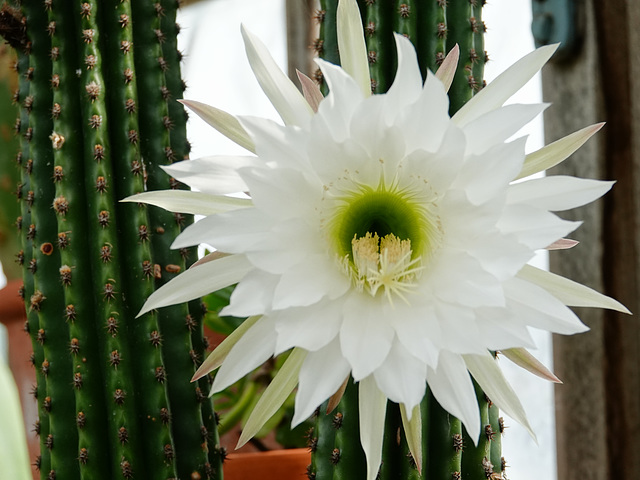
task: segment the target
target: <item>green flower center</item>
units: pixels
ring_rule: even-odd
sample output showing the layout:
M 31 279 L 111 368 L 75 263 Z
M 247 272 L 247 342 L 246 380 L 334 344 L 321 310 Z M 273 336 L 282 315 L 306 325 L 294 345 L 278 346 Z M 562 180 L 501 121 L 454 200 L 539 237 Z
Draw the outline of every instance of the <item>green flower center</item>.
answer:
M 425 206 L 424 202 L 419 200 L 408 191 L 388 189 L 381 186 L 374 190 L 369 187 L 361 187 L 358 191 L 350 193 L 341 199 L 340 206 L 335 210 L 329 230 L 331 240 L 345 270 L 356 286 L 374 296 L 383 294 L 392 302 L 395 295 L 406 301 L 405 294 L 413 287 L 420 272 L 424 269 L 423 259 L 433 248 L 433 244 L 438 230 L 434 221 L 435 216 Z

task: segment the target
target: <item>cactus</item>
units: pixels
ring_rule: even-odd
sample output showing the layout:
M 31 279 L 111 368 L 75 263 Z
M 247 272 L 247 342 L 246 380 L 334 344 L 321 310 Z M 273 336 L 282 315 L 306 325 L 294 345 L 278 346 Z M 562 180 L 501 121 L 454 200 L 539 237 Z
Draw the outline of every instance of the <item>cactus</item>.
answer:
M 486 59 L 483 36 L 485 30 L 481 13 L 484 0 L 432 0 L 421 2 L 410 0 L 387 2 L 380 0 L 359 0 L 367 46 L 373 93 L 383 93 L 392 84 L 395 67 L 393 31 L 405 35 L 414 43 L 424 78 L 427 70 L 435 71 L 456 43 L 460 49 L 460 61 L 449 94 L 451 115 L 461 108 L 483 85 L 483 72 Z M 382 462 L 378 476 L 380 480 L 428 478 L 442 480 L 501 478 L 504 467 L 501 451 L 502 420 L 497 409 L 476 385 L 482 425 L 482 432 L 477 444 L 466 433 L 460 422 L 442 408 L 428 390 L 420 406 L 422 422 L 422 464 L 418 467 L 410 453 L 403 429 L 399 405 L 388 402 Z M 308 469 L 308 478 L 317 480 L 350 478 L 355 480 L 366 477 L 366 467 L 362 465 L 364 455 L 360 446 L 358 424 L 349 421 L 357 415 L 357 405 L 352 404 L 356 388 L 351 384 L 336 409 L 336 418 L 319 411 L 314 429 L 308 437 L 313 459 Z M 335 15 L 337 0 L 324 0 L 316 17 L 320 22 L 320 36 L 314 43 L 317 53 L 329 61 L 336 62 L 334 51 L 335 34 Z M 341 425 L 338 430 L 328 428 L 333 420 Z
M 34 390 L 41 416 L 35 428 L 41 439 L 41 456 L 34 460 L 42 479 L 133 479 L 221 478 L 223 453 L 217 437 L 216 418 L 208 397 L 208 378 L 195 385 L 188 383 L 205 351 L 200 302 L 134 318 L 153 289 L 187 267 L 183 255 L 192 263 L 195 252 L 168 252 L 169 241 L 192 219 L 150 212 L 144 206 L 118 203 L 119 199 L 148 189 L 167 187 L 160 165 L 188 157 L 184 109 L 175 101 L 182 96 L 175 16 L 178 2 L 99 0 L 23 0 L 0 11 L 0 32 L 18 53 L 19 88 L 14 97 L 22 107 L 16 129 L 21 138 L 18 228 L 22 249 L 17 258 L 23 267 L 24 285 L 22 290 L 28 315 L 26 330 L 31 334 L 38 383 Z

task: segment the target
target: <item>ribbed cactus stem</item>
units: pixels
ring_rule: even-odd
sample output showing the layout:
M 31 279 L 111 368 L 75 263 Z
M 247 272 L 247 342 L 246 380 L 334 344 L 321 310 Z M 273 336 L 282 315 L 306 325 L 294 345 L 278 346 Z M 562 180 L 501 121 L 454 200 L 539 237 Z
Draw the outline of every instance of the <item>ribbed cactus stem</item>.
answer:
M 472 66 L 472 74 L 474 79 L 474 83 L 476 91 L 484 87 L 484 65 L 488 59 L 487 54 L 484 48 L 484 34 L 486 31 L 486 27 L 482 19 L 482 9 L 487 0 L 472 0 L 472 17 L 470 21 L 473 33 L 473 48 L 471 52 Z
M 53 90 L 52 116 L 53 122 L 52 140 L 54 164 L 53 171 L 53 181 L 55 188 L 54 210 L 58 221 L 58 235 L 67 240 L 60 250 L 60 280 L 64 288 L 65 319 L 69 329 L 68 347 L 67 351 L 73 363 L 73 388 L 75 392 L 75 418 L 82 413 L 86 421 L 83 428 L 78 428 L 78 444 L 75 449 L 82 479 L 107 479 L 111 477 L 108 448 L 104 434 L 106 426 L 106 414 L 102 389 L 102 376 L 94 316 L 95 306 L 91 288 L 91 273 L 85 241 L 87 237 L 82 152 L 83 139 L 78 98 L 78 78 L 76 74 L 77 43 L 74 34 L 76 17 L 61 13 L 72 7 L 70 3 L 57 2 L 48 9 L 49 27 L 53 48 L 57 48 L 59 53 L 52 65 L 52 75 L 56 80 Z M 98 41 L 97 35 L 84 29 L 87 48 Z
M 461 462 L 463 448 L 462 423 L 443 409 L 430 392 L 421 405 L 423 424 L 423 442 L 426 441 L 428 450 L 423 456 L 423 477 L 428 478 L 460 480 L 462 471 Z
M 186 134 L 186 123 L 189 115 L 182 104 L 177 101 L 183 97 L 186 86 L 182 78 L 180 65 L 182 58 L 182 53 L 178 50 L 177 39 L 181 27 L 176 23 L 177 11 L 180 2 L 173 0 L 162 0 L 161 5 L 164 9 L 164 14 L 160 18 L 161 31 L 157 34 L 162 50 L 162 54 L 170 67 L 164 72 L 166 85 L 171 95 L 166 99 L 169 115 L 167 125 L 170 136 L 170 145 L 176 160 L 188 159 L 191 147 Z M 199 380 L 197 385 L 206 399 L 202 400 L 201 408 L 203 424 L 201 428 L 202 434 L 202 442 L 208 443 L 209 470 L 213 472 L 222 471 L 222 456 L 216 426 L 216 417 L 213 410 L 213 404 L 209 398 L 210 384 L 211 377 L 207 376 Z M 198 300 L 194 300 L 188 305 L 192 348 L 199 365 L 205 358 L 208 346 L 203 329 L 204 305 Z M 187 267 L 197 261 L 197 248 L 182 249 L 185 265 Z M 184 226 L 191 224 L 193 220 L 192 216 L 184 215 Z M 178 184 L 178 188 L 189 188 L 184 185 Z
M 134 49 L 130 48 L 126 53 L 122 46 L 133 45 L 132 15 L 130 2 L 108 1 L 103 23 L 105 30 L 114 40 L 107 51 L 109 69 L 104 72 L 108 82 L 108 113 L 111 120 L 111 157 L 115 174 L 115 194 L 117 198 L 123 198 L 144 191 L 144 171 L 139 145 L 139 138 L 137 80 L 134 62 Z M 162 356 L 163 340 L 154 311 L 135 319 L 131 318 L 129 325 L 132 355 L 134 360 L 135 398 L 141 424 L 141 447 L 144 453 L 145 474 L 150 478 L 166 479 L 177 476 L 174 463 L 175 447 L 171 435 L 171 418 L 166 389 L 166 373 Z M 128 314 L 132 316 L 140 309 L 144 301 L 154 290 L 154 270 L 150 246 L 150 226 L 145 206 L 127 203 L 121 203 L 116 206 L 121 244 L 129 247 L 121 251 L 120 264 L 123 277 L 123 284 L 128 294 Z
M 491 447 L 490 460 L 493 466 L 493 471 L 496 473 L 502 473 L 502 435 L 504 427 L 503 420 L 500 416 L 499 408 L 494 404 L 490 402 L 489 409 L 489 421 L 491 428 L 491 432 L 493 436 L 491 440 Z
M 403 35 L 410 39 L 414 45 L 418 43 L 418 15 L 417 11 L 418 7 L 416 0 L 398 0 L 394 2 L 393 23 L 395 32 Z
M 460 109 L 473 95 L 476 90 L 476 81 L 473 76 L 472 70 L 473 64 L 471 55 L 474 43 L 474 37 L 472 27 L 472 6 L 468 0 L 458 0 L 448 2 L 446 10 L 447 33 L 446 48 L 448 52 L 458 43 L 460 50 L 459 64 L 449 92 L 450 104 L 450 114 L 452 115 Z
M 71 358 L 69 354 L 69 333 L 64 314 L 64 295 L 60 275 L 60 257 L 57 242 L 57 224 L 53 208 L 55 189 L 52 179 L 51 120 L 51 60 L 49 56 L 56 57 L 48 33 L 47 13 L 40 1 L 28 0 L 22 5 L 27 18 L 30 40 L 32 45 L 29 72 L 33 102 L 27 135 L 31 139 L 30 148 L 33 159 L 31 181 L 31 189 L 34 193 L 31 211 L 31 228 L 34 245 L 34 291 L 30 298 L 30 309 L 37 312 L 39 320 L 38 341 L 42 344 L 44 357 L 40 367 L 46 379 L 46 394 L 43 400 L 43 413 L 48 416 L 50 429 L 45 441 L 45 447 L 49 450 L 51 463 L 49 472 L 42 471 L 45 478 L 62 478 L 73 480 L 79 477 L 78 461 L 69 461 L 67 454 L 68 450 L 77 451 L 77 431 L 73 419 L 75 415 L 75 401 L 72 383 L 73 375 Z
M 312 456 L 311 463 L 308 468 L 308 478 L 311 480 L 331 480 L 333 477 L 333 467 L 332 456 L 334 448 L 336 431 L 333 425 L 333 416 L 327 413 L 328 402 L 324 402 L 316 412 L 315 420 L 315 424 L 311 433 L 310 431 L 308 441 Z
M 30 308 L 30 300 L 34 292 L 34 277 L 30 266 L 34 264 L 33 237 L 29 227 L 32 223 L 31 212 L 31 202 L 28 192 L 32 192 L 31 179 L 33 164 L 30 146 L 30 137 L 25 135 L 30 127 L 30 112 L 32 111 L 34 99 L 30 92 L 31 78 L 28 73 L 30 66 L 30 54 L 31 44 L 29 43 L 25 50 L 17 50 L 18 60 L 16 65 L 19 81 L 19 87 L 17 101 L 21 104 L 20 115 L 16 133 L 21 136 L 21 150 L 18 154 L 17 162 L 21 173 L 21 184 L 22 194 L 20 199 L 21 215 L 16 222 L 21 240 L 22 250 L 18 255 L 17 259 L 23 268 L 23 285 L 21 293 L 24 300 L 27 314 L 27 322 L 24 327 L 31 339 L 33 351 L 31 361 L 35 369 L 36 383 L 32 392 L 37 400 L 39 414 L 34 427 L 35 433 L 39 436 L 40 446 L 40 453 L 34 460 L 33 464 L 43 477 L 51 470 L 49 451 L 46 447 L 45 442 L 49 434 L 49 416 L 42 415 L 43 409 L 43 403 L 46 396 L 46 380 L 41 368 L 44 360 L 44 352 L 42 346 L 38 341 L 38 334 L 40 327 L 37 312 Z
M 347 480 L 354 479 L 366 471 L 366 459 L 360 443 L 358 396 L 358 385 L 349 379 L 343 397 L 333 413 L 333 426 L 336 430 L 332 458 L 334 465 L 333 480 Z
M 85 194 L 88 211 L 88 246 L 92 272 L 92 286 L 96 299 L 95 320 L 98 325 L 98 331 L 104 376 L 103 390 L 109 423 L 107 436 L 111 451 L 111 467 L 116 478 L 129 479 L 144 472 L 141 451 L 144 441 L 140 434 L 136 417 L 135 386 L 133 371 L 138 367 L 130 344 L 131 334 L 128 327 L 133 320 L 133 314 L 127 311 L 123 300 L 124 286 L 119 266 L 120 252 L 113 186 L 115 182 L 111 161 L 113 154 L 110 147 L 108 117 L 105 103 L 103 70 L 107 68 L 106 59 L 100 47 L 99 30 L 94 22 L 100 15 L 98 1 L 83 2 L 80 8 L 80 21 L 85 38 L 80 56 L 83 63 L 80 79 L 82 92 L 81 119 L 84 140 Z M 126 45 L 122 45 L 122 56 L 128 53 Z M 86 35 L 93 36 L 92 41 L 87 41 Z
M 380 93 L 386 91 L 389 87 L 392 80 L 392 60 L 394 53 L 393 45 L 391 45 L 389 41 L 392 25 L 390 11 L 391 4 L 381 0 L 367 0 L 364 5 L 365 10 L 364 21 L 364 29 L 369 61 L 369 66 L 371 78 L 371 87 L 373 93 Z
M 479 406 L 481 427 L 480 437 L 477 441 L 477 445 L 474 444 L 474 439 L 468 436 L 465 430 L 463 433 L 464 441 L 464 448 L 462 456 L 462 465 L 463 479 L 476 479 L 489 478 L 493 471 L 493 466 L 491 462 L 491 443 L 494 436 L 490 422 L 489 415 L 489 400 L 479 386 L 474 381 L 474 385 Z
M 132 2 L 134 22 L 134 42 L 141 53 L 135 57 L 136 71 L 146 73 L 138 79 L 138 86 L 141 147 L 143 158 L 154 159 L 147 166 L 148 190 L 157 190 L 177 187 L 158 166 L 171 163 L 177 158 L 171 143 L 169 127 L 164 119 L 169 118 L 168 100 L 171 95 L 165 75 L 170 69 L 179 69 L 179 64 L 170 64 L 162 49 L 163 38 L 167 35 L 161 29 L 161 19 L 169 13 L 161 3 Z M 167 377 L 171 379 L 168 385 L 169 399 L 173 414 L 172 431 L 175 441 L 178 478 L 213 477 L 215 473 L 208 459 L 208 444 L 202 441 L 203 422 L 200 404 L 208 399 L 198 384 L 191 384 L 190 380 L 197 364 L 201 361 L 191 342 L 191 319 L 187 305 L 180 305 L 160 310 L 157 316 L 163 338 L 172 338 L 164 347 L 164 355 Z M 149 214 L 152 230 L 152 244 L 155 263 L 159 265 L 159 276 L 156 280 L 156 286 L 161 286 L 186 268 L 180 251 L 170 251 L 170 246 L 186 220 L 184 216 L 151 208 Z
M 427 69 L 435 72 L 437 68 L 436 53 L 445 51 L 436 48 L 436 45 L 441 42 L 444 33 L 442 30 L 447 24 L 440 26 L 441 18 L 444 19 L 444 11 L 445 5 L 440 2 L 430 0 L 421 3 L 417 12 L 418 17 L 417 22 L 421 29 L 419 38 L 414 43 L 419 53 L 420 65 L 424 77 Z
M 337 39 L 336 20 L 337 8 L 338 0 L 320 0 L 320 9 L 316 14 L 316 18 L 319 24 L 319 37 L 315 42 L 315 48 L 320 57 L 331 63 L 340 64 Z M 322 79 L 322 74 L 318 68 L 314 74 L 315 79 L 320 84 L 324 96 L 329 92 L 325 82 Z
M 395 436 L 390 434 L 385 436 L 383 444 L 382 462 L 380 469 L 379 476 L 380 480 L 386 480 L 397 479 L 402 472 L 408 471 L 409 464 L 408 458 L 404 456 L 403 437 L 400 433 L 402 426 L 400 409 L 398 405 L 388 401 L 385 419 L 385 432 L 396 432 Z

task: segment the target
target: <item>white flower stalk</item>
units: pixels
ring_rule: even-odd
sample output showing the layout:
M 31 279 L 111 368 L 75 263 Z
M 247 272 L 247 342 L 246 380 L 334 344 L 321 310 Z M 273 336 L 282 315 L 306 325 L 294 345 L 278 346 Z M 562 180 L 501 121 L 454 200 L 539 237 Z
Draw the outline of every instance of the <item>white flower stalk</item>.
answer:
M 609 190 L 613 183 L 559 176 L 511 183 L 522 175 L 541 171 L 564 160 L 601 127 L 591 126 L 526 157 L 524 151 L 525 138 L 506 140 L 545 109 L 545 105 L 503 105 L 551 56 L 555 47 L 543 47 L 526 56 L 478 94 L 451 119 L 446 89 L 455 69 L 448 58 L 445 71 L 422 80 L 415 52 L 409 40 L 397 35 L 398 69 L 389 93 L 370 96 L 361 71 L 366 58 L 353 0 L 341 1 L 340 35 L 344 63 L 352 72 L 318 59 L 331 93 L 323 99 L 306 77 L 301 77 L 308 103 L 279 70 L 260 41 L 244 30 L 248 56 L 258 80 L 283 119 L 284 125 L 260 118 L 233 116 L 196 102 L 183 102 L 216 128 L 257 156 L 215 157 L 178 163 L 164 170 L 200 192 L 152 192 L 127 199 L 206 216 L 175 239 L 174 248 L 207 243 L 228 255 L 193 267 L 152 295 L 141 312 L 188 300 L 238 282 L 224 315 L 251 316 L 245 325 L 214 351 L 198 372 L 200 376 L 220 366 L 212 392 L 226 388 L 272 356 L 294 349 L 287 366 L 267 391 L 248 423 L 240 443 L 249 440 L 297 385 L 294 425 L 306 419 L 320 404 L 335 394 L 349 377 L 360 384 L 361 439 L 368 461 L 368 478 L 375 478 L 380 460 L 386 399 L 400 403 L 414 453 L 421 439 L 412 413 L 423 398 L 427 382 L 439 404 L 462 421 L 473 439 L 480 435 L 480 420 L 472 376 L 500 408 L 529 429 L 525 413 L 490 352 L 503 349 L 522 366 L 546 378 L 558 380 L 524 350 L 534 345 L 529 331 L 532 327 L 566 335 L 588 330 L 567 306 L 584 305 L 627 311 L 620 303 L 578 284 L 526 265 L 538 249 L 570 247 L 563 238 L 579 226 L 552 213 L 593 202 Z M 251 199 L 229 198 L 228 193 L 247 191 Z

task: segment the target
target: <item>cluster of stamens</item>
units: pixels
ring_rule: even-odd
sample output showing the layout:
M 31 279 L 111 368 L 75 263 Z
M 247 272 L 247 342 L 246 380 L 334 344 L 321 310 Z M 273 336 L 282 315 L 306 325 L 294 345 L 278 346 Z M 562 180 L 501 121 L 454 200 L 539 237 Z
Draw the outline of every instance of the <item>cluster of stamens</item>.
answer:
M 372 234 L 368 231 L 365 236 L 359 238 L 355 234 L 352 240 L 352 258 L 346 257 L 345 264 L 349 269 L 353 280 L 358 289 L 366 291 L 375 297 L 381 290 L 392 305 L 394 295 L 409 303 L 405 295 L 414 287 L 417 276 L 424 268 L 421 264 L 421 257 L 412 258 L 411 240 L 407 239 L 403 240 L 393 234 L 389 234 L 380 239 L 377 233 Z

